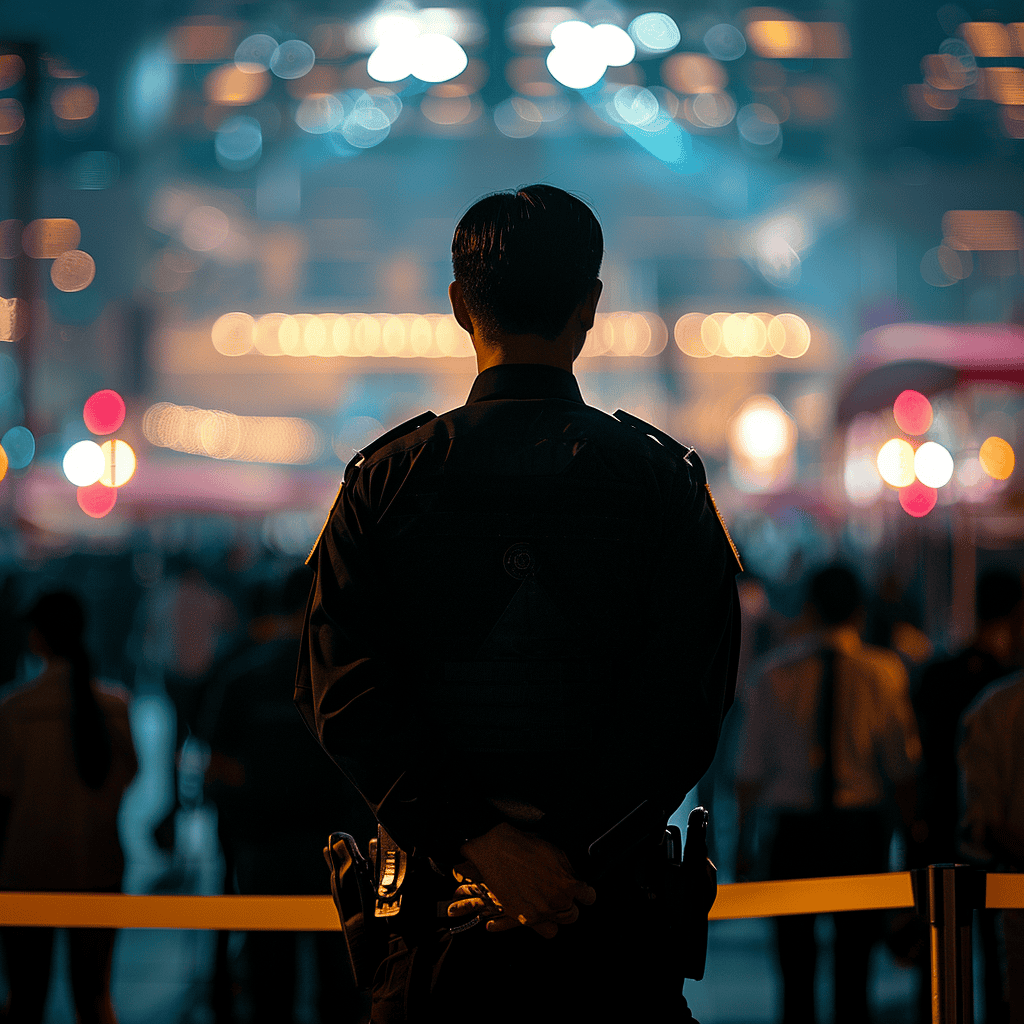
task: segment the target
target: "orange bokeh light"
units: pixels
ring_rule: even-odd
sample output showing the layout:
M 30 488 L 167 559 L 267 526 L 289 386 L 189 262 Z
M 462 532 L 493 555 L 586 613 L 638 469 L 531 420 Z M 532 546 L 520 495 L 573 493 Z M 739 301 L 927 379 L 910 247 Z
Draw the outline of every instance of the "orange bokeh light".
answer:
M 68 218 L 46 218 L 32 221 L 24 228 L 21 239 L 22 247 L 28 256 L 38 259 L 54 259 L 64 253 L 77 248 L 81 240 L 81 231 L 76 221 Z
M 69 121 L 85 120 L 94 115 L 98 107 L 99 97 L 98 90 L 92 86 L 84 84 L 76 84 L 62 86 L 55 89 L 51 99 L 51 105 L 56 116 L 62 120 Z

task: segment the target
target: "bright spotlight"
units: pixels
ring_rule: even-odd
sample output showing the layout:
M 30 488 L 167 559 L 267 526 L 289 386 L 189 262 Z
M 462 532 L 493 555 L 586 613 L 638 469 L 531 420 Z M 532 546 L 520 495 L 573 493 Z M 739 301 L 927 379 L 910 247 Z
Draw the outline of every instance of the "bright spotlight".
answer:
M 917 450 L 914 457 L 914 470 L 917 477 L 925 485 L 932 488 L 940 488 L 949 482 L 953 474 L 954 464 L 952 456 L 946 448 L 936 442 L 928 441 L 921 445 Z
M 62 466 L 66 477 L 73 484 L 79 487 L 88 486 L 98 481 L 103 474 L 106 460 L 100 445 L 90 440 L 83 440 L 71 446 L 64 456 Z

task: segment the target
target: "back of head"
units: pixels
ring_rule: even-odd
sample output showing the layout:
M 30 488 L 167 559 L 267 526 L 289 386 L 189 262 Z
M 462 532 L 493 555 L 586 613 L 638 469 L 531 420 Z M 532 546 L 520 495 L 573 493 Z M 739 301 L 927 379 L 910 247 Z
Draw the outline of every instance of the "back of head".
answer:
M 835 626 L 845 624 L 851 620 L 862 605 L 862 589 L 856 574 L 846 566 L 837 563 L 828 566 L 813 575 L 808 586 L 808 602 L 814 610 L 823 626 Z
M 1004 569 L 987 570 L 979 576 L 976 588 L 976 613 L 979 623 L 992 622 L 1010 615 L 1024 599 L 1024 591 L 1019 573 Z
M 459 221 L 452 243 L 453 270 L 475 324 L 486 334 L 534 334 L 551 341 L 558 337 L 576 308 L 596 282 L 603 255 L 603 233 L 594 214 L 584 201 L 552 185 L 536 184 L 512 192 L 494 193 L 475 203 Z
M 70 657 L 82 647 L 85 624 L 85 612 L 80 599 L 73 593 L 66 591 L 58 591 L 45 594 L 39 598 L 28 613 L 29 624 L 39 632 L 51 652 L 62 657 Z

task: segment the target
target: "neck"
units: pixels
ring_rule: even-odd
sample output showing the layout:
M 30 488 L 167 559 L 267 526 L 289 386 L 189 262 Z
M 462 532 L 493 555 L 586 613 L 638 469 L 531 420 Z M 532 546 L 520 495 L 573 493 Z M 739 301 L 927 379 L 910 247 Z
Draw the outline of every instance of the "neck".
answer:
M 1002 622 L 994 622 L 981 625 L 974 641 L 974 646 L 984 651 L 992 656 L 1004 666 L 1009 666 L 1013 663 L 1014 647 L 1014 639 L 1013 632 L 1010 626 Z
M 532 335 L 506 336 L 497 342 L 481 340 L 476 346 L 478 372 L 499 365 L 530 364 L 551 366 L 572 372 L 573 353 L 567 346 Z

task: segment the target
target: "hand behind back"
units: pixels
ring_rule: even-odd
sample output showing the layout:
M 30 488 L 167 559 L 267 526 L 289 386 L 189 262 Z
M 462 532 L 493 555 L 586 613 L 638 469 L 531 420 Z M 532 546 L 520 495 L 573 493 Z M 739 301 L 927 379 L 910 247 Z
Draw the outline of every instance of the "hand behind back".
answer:
M 487 931 L 500 932 L 524 925 L 546 938 L 555 937 L 559 926 L 575 922 L 580 914 L 577 904 L 590 905 L 596 900 L 596 893 L 590 886 L 576 878 L 568 859 L 562 850 L 534 834 L 521 831 L 508 823 L 501 823 L 485 834 L 464 844 L 461 851 L 468 860 L 455 870 L 467 883 L 456 892 L 457 899 L 449 908 L 449 916 L 463 916 L 472 912 L 493 913 L 486 922 Z M 474 888 L 472 882 L 482 882 L 492 898 Z

